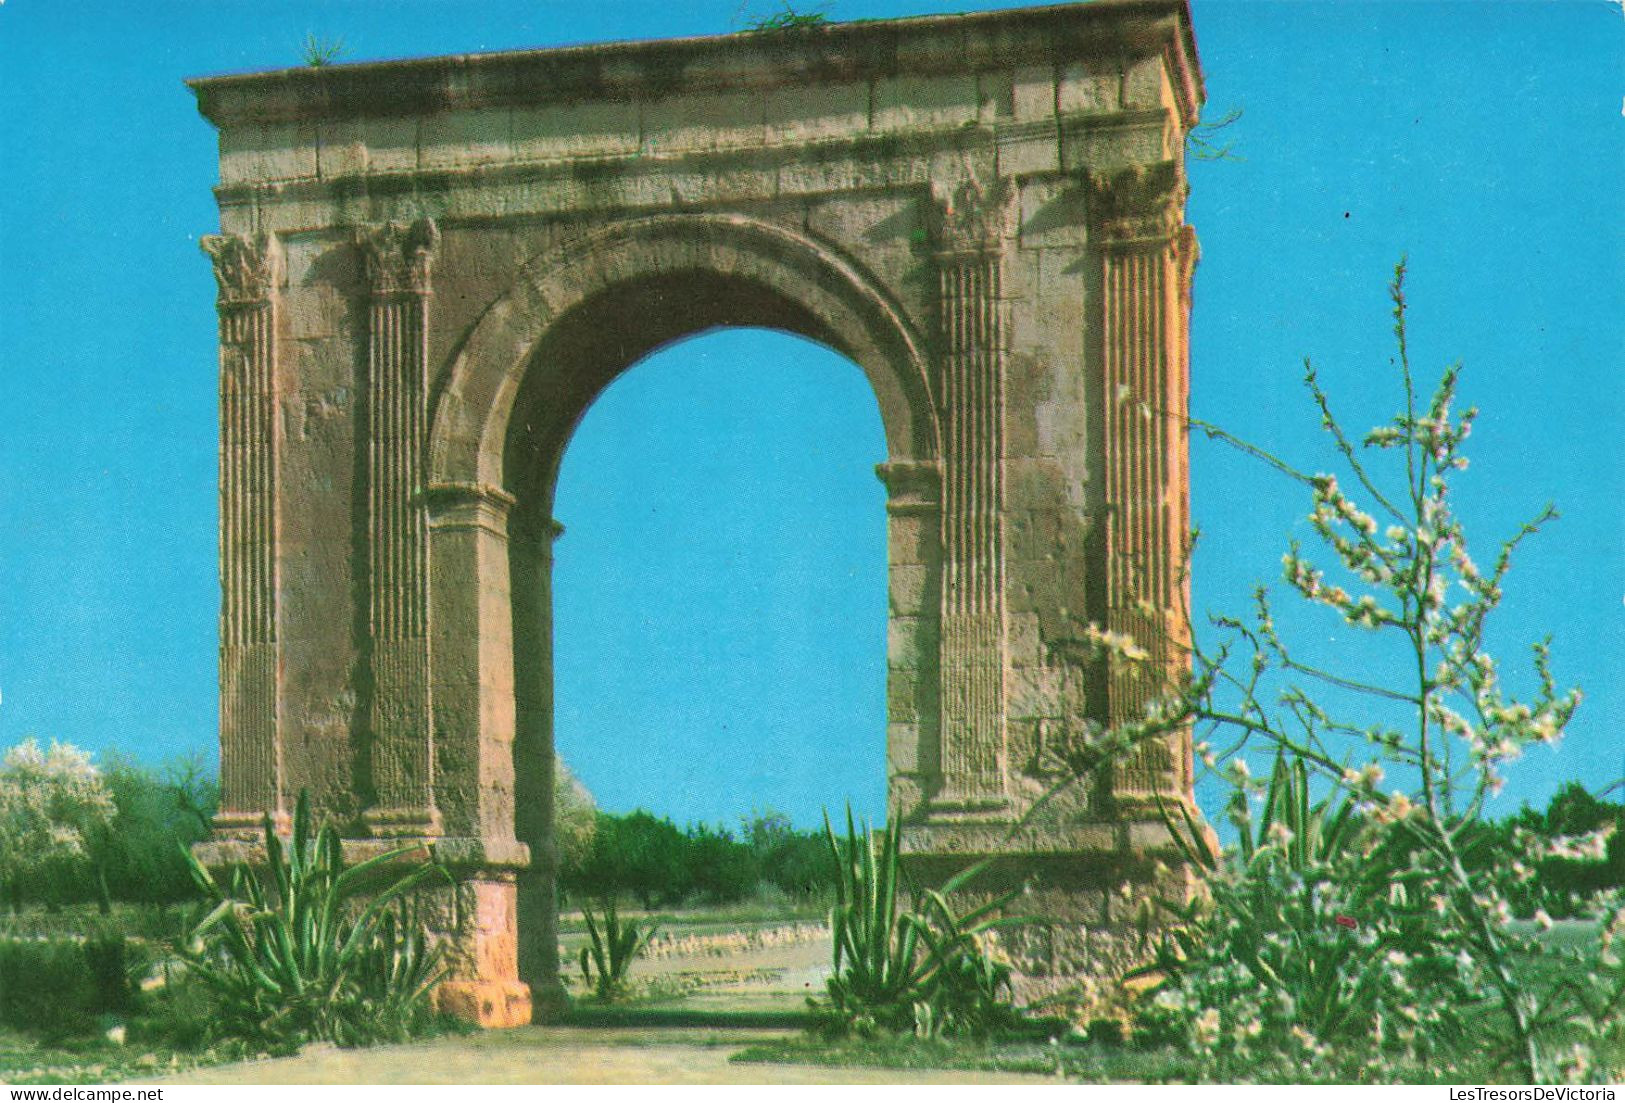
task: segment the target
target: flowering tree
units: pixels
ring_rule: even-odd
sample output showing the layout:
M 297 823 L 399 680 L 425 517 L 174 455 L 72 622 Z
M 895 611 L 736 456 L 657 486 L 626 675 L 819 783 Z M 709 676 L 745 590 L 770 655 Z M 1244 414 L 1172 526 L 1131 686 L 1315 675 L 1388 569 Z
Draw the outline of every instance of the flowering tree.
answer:
M 8 750 L 0 762 L 0 883 L 9 888 L 14 908 L 20 904 L 24 884 L 49 863 L 85 856 L 87 833 L 110 824 L 116 811 L 113 800 L 89 754 L 69 744 L 54 741 L 44 750 L 31 738 Z
M 1142 739 L 1193 724 L 1202 730 L 1196 749 L 1210 767 L 1224 766 L 1235 792 L 1230 814 L 1244 842 L 1222 857 L 1210 851 L 1194 822 L 1171 823 L 1188 857 L 1210 869 L 1211 898 L 1181 911 L 1182 925 L 1163 943 L 1158 964 L 1170 977 L 1160 1003 L 1182 1021 L 1194 1050 L 1233 1075 L 1271 1046 L 1290 1070 L 1320 1067 L 1327 1076 L 1382 1076 L 1401 1060 L 1422 1068 L 1444 1049 L 1469 1008 L 1497 1007 L 1474 1026 L 1504 1036 L 1500 1057 L 1525 1080 L 1584 1076 L 1601 1035 L 1620 1032 L 1625 979 L 1608 941 L 1625 934 L 1625 911 L 1605 918 L 1602 954 L 1541 988 L 1527 962 L 1549 948 L 1514 929 L 1508 897 L 1542 856 L 1601 857 L 1603 836 L 1546 841 L 1523 836 L 1531 861 L 1475 862 L 1485 800 L 1503 787 L 1503 767 L 1531 745 L 1556 743 L 1581 700 L 1580 691 L 1557 688 L 1545 640 L 1534 645 L 1530 694 L 1516 695 L 1485 646 L 1485 632 L 1519 544 L 1556 516 L 1549 506 L 1502 545 L 1487 570 L 1474 561 L 1451 498 L 1451 479 L 1469 465 L 1462 451 L 1477 410 L 1453 411 L 1460 365 L 1446 369 L 1430 398 L 1419 393 L 1408 357 L 1402 262 L 1391 286 L 1405 409 L 1355 444 L 1338 421 L 1310 363 L 1304 378 L 1349 479 L 1302 471 L 1206 422 L 1191 425 L 1268 463 L 1309 491 L 1317 553 L 1291 544 L 1282 562 L 1290 591 L 1346 624 L 1389 640 L 1397 662 L 1355 669 L 1346 654 L 1310 655 L 1285 639 L 1263 587 L 1249 619 L 1215 618 L 1217 645 L 1192 644 L 1190 669 L 1131 726 L 1090 735 L 1067 753 L 1075 769 L 1087 769 Z M 1097 631 L 1091 638 L 1117 662 L 1146 662 L 1145 648 Z M 1279 756 L 1269 778 L 1255 778 L 1239 751 L 1261 741 Z
M 590 857 L 597 820 L 595 799 L 585 786 L 569 769 L 562 758 L 555 757 L 555 795 L 554 804 L 555 834 L 561 867 L 579 865 Z

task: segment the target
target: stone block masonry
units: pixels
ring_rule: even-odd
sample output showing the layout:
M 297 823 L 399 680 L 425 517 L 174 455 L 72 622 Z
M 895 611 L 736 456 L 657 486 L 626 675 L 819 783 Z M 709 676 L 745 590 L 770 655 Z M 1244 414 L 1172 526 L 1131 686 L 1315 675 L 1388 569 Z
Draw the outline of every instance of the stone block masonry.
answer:
M 888 782 L 911 862 L 931 876 L 992 855 L 1002 884 L 1029 883 L 1052 923 L 1016 941 L 1022 995 L 1035 997 L 1120 970 L 1132 958 L 1124 900 L 1192 890 L 1153 817 L 1156 801 L 1190 801 L 1189 738 L 1151 744 L 1035 812 L 1057 780 L 1048 750 L 1084 730 L 1133 718 L 1184 662 L 1182 552 L 1187 520 L 1188 304 L 1197 247 L 1184 219 L 1184 139 L 1202 104 L 1199 66 L 1184 0 L 1098 0 L 1074 5 L 690 39 L 303 69 L 195 80 L 191 88 L 220 137 L 220 233 L 204 241 L 220 284 L 222 808 L 211 858 L 247 853 L 264 812 L 282 822 L 300 790 L 343 826 L 357 851 L 420 840 L 455 872 L 436 922 L 456 953 L 441 1005 L 489 1026 L 522 1022 L 560 998 L 552 811 L 552 500 L 557 469 L 579 415 L 618 374 L 659 345 L 715 326 L 771 326 L 825 343 L 862 367 L 880 404 L 888 453 L 877 469 L 889 495 Z M 1134 669 L 1108 667 L 1079 645 L 1091 624 L 1135 637 L 1151 658 Z

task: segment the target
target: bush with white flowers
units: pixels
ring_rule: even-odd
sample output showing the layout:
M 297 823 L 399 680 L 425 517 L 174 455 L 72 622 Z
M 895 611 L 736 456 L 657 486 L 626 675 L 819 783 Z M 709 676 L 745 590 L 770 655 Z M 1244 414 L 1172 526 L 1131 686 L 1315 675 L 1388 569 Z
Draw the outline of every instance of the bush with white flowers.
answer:
M 52 741 L 47 749 L 31 738 L 7 750 L 0 762 L 0 882 L 17 902 L 26 882 L 51 863 L 85 856 L 87 832 L 110 824 L 115 814 L 114 801 L 90 755 L 73 745 Z
M 1532 745 L 1557 743 L 1580 702 L 1580 692 L 1557 687 L 1546 641 L 1534 643 L 1529 692 L 1517 694 L 1486 647 L 1486 631 L 1519 544 L 1557 515 L 1549 506 L 1502 545 L 1487 568 L 1475 563 L 1450 493 L 1477 410 L 1454 411 L 1460 365 L 1446 369 L 1430 397 L 1419 391 L 1409 363 L 1402 263 L 1391 286 L 1404 409 L 1358 442 L 1344 432 L 1311 364 L 1304 379 L 1350 478 L 1306 472 L 1205 422 L 1190 425 L 1271 464 L 1308 490 L 1318 553 L 1291 544 L 1281 564 L 1288 590 L 1342 622 L 1387 641 L 1392 663 L 1355 665 L 1335 646 L 1314 654 L 1283 637 L 1266 588 L 1258 589 L 1251 618 L 1214 618 L 1216 646 L 1192 645 L 1189 672 L 1158 701 L 1128 737 L 1199 727 L 1198 755 L 1232 785 L 1243 842 L 1224 856 L 1207 853 L 1195 822 L 1174 823 L 1189 855 L 1209 868 L 1209 898 L 1183 910 L 1161 942 L 1159 1015 L 1174 1017 L 1206 1072 L 1217 1077 L 1401 1079 L 1449 1073 L 1437 1056 L 1458 1048 L 1464 1017 L 1473 1023 L 1473 1050 L 1490 1056 L 1497 1074 L 1524 1082 L 1607 1077 L 1606 1062 L 1625 1059 L 1625 978 L 1615 942 L 1565 951 L 1514 924 L 1509 899 L 1532 872 L 1520 862 L 1480 861 L 1486 800 L 1503 788 L 1505 766 Z M 1590 836 L 1549 841 L 1526 856 L 1595 860 L 1605 855 L 1604 839 Z M 1339 848 L 1306 850 L 1303 829 L 1336 808 Z M 1252 776 L 1240 754 L 1261 744 L 1279 757 L 1269 780 Z M 1261 800 L 1267 812 L 1255 835 L 1248 806 Z M 1134 642 L 1113 640 L 1116 654 L 1133 659 Z M 1112 746 L 1113 732 L 1090 741 Z M 1600 897 L 1593 909 L 1618 907 Z

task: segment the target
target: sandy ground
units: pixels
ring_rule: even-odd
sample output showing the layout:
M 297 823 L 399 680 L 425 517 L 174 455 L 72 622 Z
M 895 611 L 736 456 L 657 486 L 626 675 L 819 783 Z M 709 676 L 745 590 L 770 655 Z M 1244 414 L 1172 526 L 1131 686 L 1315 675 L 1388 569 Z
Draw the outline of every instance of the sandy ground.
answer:
M 751 1043 L 785 1035 L 782 1031 L 528 1027 L 458 1038 L 443 1038 L 417 1044 L 356 1051 L 319 1048 L 298 1057 L 215 1067 L 163 1082 L 181 1084 L 639 1084 L 644 1085 L 907 1084 L 1054 1084 L 1052 1079 L 1035 1076 L 943 1070 L 896 1070 L 729 1063 L 728 1056 Z
M 822 994 L 831 971 L 831 944 L 826 932 L 816 939 L 784 945 L 733 951 L 721 956 L 695 955 L 635 961 L 631 975 L 634 983 L 678 982 L 699 987 L 678 1000 L 662 1002 L 658 1006 L 713 1010 L 768 1010 L 805 1011 L 807 997 Z M 565 957 L 566 971 L 575 982 L 580 970 L 568 967 L 574 958 Z
M 353 1051 L 318 1046 L 297 1057 L 201 1069 L 165 1082 L 199 1084 L 800 1084 L 1054 1084 L 1045 1077 L 958 1071 L 893 1070 L 729 1063 L 729 1056 L 751 1044 L 789 1035 L 785 1030 L 725 1028 L 534 1026 L 406 1045 Z M 713 956 L 705 954 L 637 961 L 633 981 L 696 988 L 683 997 L 657 1002 L 658 1008 L 724 1011 L 805 1010 L 807 996 L 822 992 L 831 967 L 828 935 L 813 940 Z

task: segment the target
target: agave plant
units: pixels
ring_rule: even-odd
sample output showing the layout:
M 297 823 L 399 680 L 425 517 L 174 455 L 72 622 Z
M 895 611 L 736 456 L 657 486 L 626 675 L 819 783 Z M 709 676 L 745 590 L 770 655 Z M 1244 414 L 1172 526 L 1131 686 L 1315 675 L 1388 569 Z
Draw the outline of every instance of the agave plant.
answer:
M 929 1002 L 931 1030 L 923 1030 L 917 1019 L 916 1032 L 984 1035 L 993 1029 L 1014 1024 L 1018 1016 L 1010 1001 L 1013 966 L 998 947 L 996 930 L 1001 927 L 1033 924 L 1032 917 L 999 915 L 1020 894 L 1014 890 L 984 903 L 961 916 L 955 913 L 948 902 L 952 894 L 966 887 L 986 869 L 986 862 L 975 865 L 952 878 L 939 890 L 917 890 L 922 909 L 907 919 L 918 928 L 930 959 L 936 963 Z
M 630 965 L 657 933 L 657 924 L 640 925 L 634 921 L 623 922 L 619 919 L 613 897 L 606 897 L 602 903 L 602 928 L 589 907 L 584 906 L 582 912 L 589 936 L 589 943 L 580 950 L 579 962 L 584 980 L 593 987 L 598 998 L 605 1001 L 625 996 Z
M 285 848 L 267 815 L 264 824 L 266 866 L 264 878 L 244 864 L 236 865 L 224 887 L 190 851 L 186 855 L 194 881 L 205 896 L 207 913 L 193 926 L 185 956 L 192 973 L 212 989 L 221 1002 L 221 1031 L 281 1050 L 315 1039 L 354 1046 L 405 1037 L 422 1013 L 430 990 L 445 974 L 440 947 L 430 945 L 411 895 L 430 878 L 450 879 L 442 867 L 425 862 L 389 880 L 397 862 L 420 853 L 417 847 L 400 847 L 346 868 L 338 832 L 328 824 L 313 833 L 308 794 L 300 793 L 290 842 Z
M 905 885 L 900 859 L 901 821 L 894 815 L 878 836 L 865 824 L 861 833 L 848 807 L 846 838 L 838 838 L 825 815 L 825 833 L 835 870 L 836 901 L 830 913 L 834 969 L 827 986 L 835 1026 L 864 1033 L 877 1029 L 923 1033 L 979 1031 L 1008 1012 L 1009 966 L 984 952 L 984 941 L 995 928 L 1028 920 L 998 915 L 1018 894 L 1009 892 L 958 917 L 948 901 L 986 869 L 982 862 L 960 873 L 937 890 L 919 890 Z M 920 901 L 919 910 L 906 910 L 902 901 L 910 894 Z

